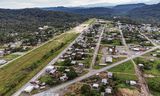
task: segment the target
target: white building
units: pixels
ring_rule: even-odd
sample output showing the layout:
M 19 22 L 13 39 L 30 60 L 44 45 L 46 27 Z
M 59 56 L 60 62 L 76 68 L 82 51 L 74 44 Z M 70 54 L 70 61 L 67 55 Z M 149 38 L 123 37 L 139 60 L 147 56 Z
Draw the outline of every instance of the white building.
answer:
M 63 81 L 67 80 L 68 78 L 66 74 L 64 74 L 61 78 L 60 76 L 60 80 Z
M 104 85 L 108 84 L 108 80 L 106 79 L 102 79 L 102 81 L 101 81 Z
M 109 57 L 106 57 L 106 63 L 112 63 L 113 62 L 113 58 L 111 56 L 107 56 Z
M 2 50 L 0 50 L 0 57 L 4 56 L 5 52 Z
M 7 63 L 7 61 L 2 59 L 1 61 L 0 59 L 0 65 L 2 65 L 6 63 Z
M 53 66 L 47 66 L 45 70 L 46 72 L 51 73 L 49 72 L 55 69 L 55 67 Z
M 95 83 L 93 84 L 93 88 L 98 88 L 99 86 L 99 84 Z
M 29 85 L 31 86 L 27 86 L 24 90 L 24 92 L 25 92 L 29 93 L 33 91 L 34 87 L 33 85 Z
M 110 94 L 112 93 L 112 89 L 110 88 L 106 88 L 105 91 L 105 93 Z
M 136 81 L 130 81 L 130 85 L 134 86 L 135 85 L 137 84 Z
M 113 77 L 113 73 L 112 72 L 108 72 L 107 76 L 108 74 L 108 78 L 112 78 Z

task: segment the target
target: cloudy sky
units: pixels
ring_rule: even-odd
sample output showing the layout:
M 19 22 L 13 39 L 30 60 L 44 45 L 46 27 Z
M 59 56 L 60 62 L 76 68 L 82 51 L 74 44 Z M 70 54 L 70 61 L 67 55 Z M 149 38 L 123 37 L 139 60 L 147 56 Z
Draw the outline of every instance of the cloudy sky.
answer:
M 101 3 L 105 3 L 120 4 L 136 3 L 145 3 L 150 4 L 159 3 L 160 1 L 160 0 L 0 0 L 0 8 L 10 8 L 14 9 L 19 8 L 25 8 L 40 7 L 48 7 L 63 6 L 77 6 L 90 4 Z

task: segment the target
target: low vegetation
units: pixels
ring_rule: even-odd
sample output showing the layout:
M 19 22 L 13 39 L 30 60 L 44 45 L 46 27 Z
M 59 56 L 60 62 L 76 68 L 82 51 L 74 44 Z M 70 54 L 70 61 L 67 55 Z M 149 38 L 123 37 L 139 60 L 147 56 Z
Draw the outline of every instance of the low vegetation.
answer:
M 119 73 L 121 72 L 121 73 L 134 74 L 135 74 L 134 67 L 133 63 L 131 61 L 127 61 L 129 62 L 126 62 L 117 66 L 110 69 L 108 70 L 112 72 L 113 72 L 117 73 L 115 72 Z
M 22 57 L 4 67 L 0 70 L 0 95 L 5 96 L 9 96 L 12 94 L 21 87 L 29 80 L 38 72 L 52 60 L 58 54 L 72 41 L 76 38 L 78 34 L 77 33 L 69 32 L 56 37 L 56 38 L 52 40 L 46 44 L 38 48 Z

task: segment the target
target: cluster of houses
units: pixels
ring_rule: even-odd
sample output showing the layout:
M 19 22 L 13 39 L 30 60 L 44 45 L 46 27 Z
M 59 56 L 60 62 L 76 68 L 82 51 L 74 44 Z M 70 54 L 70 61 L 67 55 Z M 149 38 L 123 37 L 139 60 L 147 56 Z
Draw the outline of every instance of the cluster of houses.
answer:
M 69 48 L 68 49 L 59 59 L 56 63 L 59 64 L 62 62 L 65 63 L 71 63 L 67 66 L 60 66 L 64 68 L 66 68 L 62 71 L 59 70 L 60 67 L 52 66 L 54 65 L 48 66 L 47 66 L 45 70 L 45 74 L 44 75 L 48 74 L 52 77 L 60 81 L 60 82 L 64 82 L 70 79 L 67 75 L 67 72 L 70 72 L 72 70 L 71 67 L 72 66 L 77 74 L 81 74 L 82 73 L 84 68 L 85 68 L 84 60 L 87 59 L 88 53 L 92 50 L 94 50 L 96 45 L 96 41 L 97 41 L 99 37 L 98 32 L 98 28 L 101 27 L 97 24 L 93 25 L 89 28 L 86 30 L 84 30 L 82 34 L 78 37 L 73 45 Z M 46 84 L 42 82 L 36 81 L 37 82 L 33 84 L 33 83 L 24 90 L 25 92 L 30 93 L 33 89 L 37 89 L 38 88 L 42 89 L 46 87 Z
M 87 81 L 84 83 L 88 82 L 86 83 L 90 85 L 92 89 L 99 91 L 100 91 L 101 86 L 104 86 L 105 88 L 104 92 L 100 92 L 102 95 L 103 96 L 111 95 L 113 93 L 113 89 L 110 83 L 111 83 L 110 80 L 112 80 L 113 76 L 113 73 L 111 72 L 100 72 L 102 73 L 97 73 L 96 76 L 92 77 L 94 78 L 90 77 L 88 81 Z
M 115 86 L 116 85 L 112 84 L 114 80 L 113 77 L 114 79 L 114 74 L 111 72 L 100 72 L 102 73 L 98 73 L 93 77 L 94 78 L 90 77 L 89 80 L 85 81 L 84 82 L 88 84 L 93 88 L 91 89 L 97 90 L 100 94 L 101 92 L 101 96 L 112 96 L 115 92 L 114 88 Z M 137 86 L 137 84 L 138 86 L 137 81 L 131 80 L 127 80 L 123 83 L 125 83 L 131 86 Z M 103 91 L 99 89 L 103 88 L 102 87 L 103 85 L 104 89 Z
M 72 65 L 75 66 L 79 65 L 78 66 L 79 68 L 86 67 L 84 63 L 85 63 L 84 60 L 87 59 L 90 52 L 95 49 L 96 43 L 98 41 L 99 35 L 98 28 L 101 27 L 97 24 L 93 25 L 89 28 L 90 29 L 84 31 L 82 35 L 78 38 L 77 39 L 73 45 L 67 50 L 67 52 L 60 57 L 60 61 L 63 62 L 68 59 L 70 60 Z
M 104 35 L 103 33 L 102 42 L 102 43 L 106 44 L 104 43 L 109 44 L 113 44 L 113 43 L 121 41 L 121 37 L 120 32 L 116 31 L 118 30 L 110 31 L 108 29 L 105 33 Z
M 133 51 L 137 51 L 135 52 L 141 51 L 145 51 L 151 48 L 143 46 L 131 44 L 129 46 L 129 50 L 130 49 Z

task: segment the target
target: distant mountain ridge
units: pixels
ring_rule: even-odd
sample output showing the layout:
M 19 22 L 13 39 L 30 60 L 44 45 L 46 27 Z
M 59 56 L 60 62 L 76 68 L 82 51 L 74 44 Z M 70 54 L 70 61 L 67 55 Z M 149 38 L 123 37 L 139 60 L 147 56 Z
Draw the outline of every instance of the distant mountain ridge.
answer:
M 113 11 L 112 9 L 104 7 L 96 7 L 90 8 L 76 7 L 51 7 L 49 8 L 42 8 L 45 10 L 59 11 L 73 13 L 85 15 L 108 15 L 106 16 L 112 15 Z
M 154 22 L 160 21 L 160 3 L 158 4 L 148 5 L 138 8 L 134 8 L 136 9 L 130 10 L 127 14 L 128 16 L 135 19 L 139 19 L 148 20 Z
M 139 3 L 137 4 L 130 4 L 118 5 L 112 8 L 113 9 L 117 12 L 120 13 L 118 12 L 125 13 L 132 10 L 136 8 L 139 8 L 147 5 L 143 3 Z
M 118 5 L 114 7 L 113 6 L 109 8 L 109 7 L 106 6 L 107 7 L 103 7 L 106 4 L 102 4 L 102 7 L 98 7 L 93 7 L 95 5 L 91 5 L 89 6 L 93 6 L 91 7 L 90 7 L 86 5 L 88 7 L 56 7 L 42 8 L 45 10 L 49 10 L 58 11 L 67 12 L 81 14 L 85 14 L 89 15 L 87 14 L 98 15 L 108 15 L 119 14 L 117 15 L 124 13 L 125 13 L 133 9 L 141 7 L 147 5 L 143 3 L 139 3 L 137 4 L 130 4 Z

